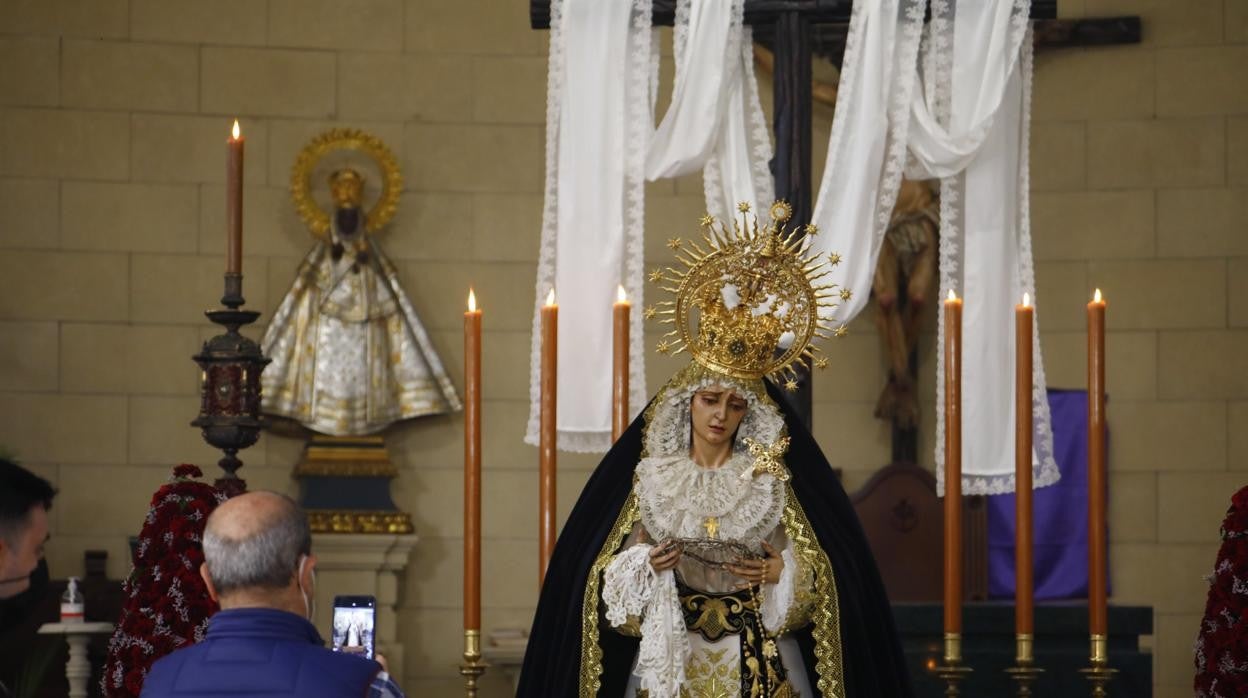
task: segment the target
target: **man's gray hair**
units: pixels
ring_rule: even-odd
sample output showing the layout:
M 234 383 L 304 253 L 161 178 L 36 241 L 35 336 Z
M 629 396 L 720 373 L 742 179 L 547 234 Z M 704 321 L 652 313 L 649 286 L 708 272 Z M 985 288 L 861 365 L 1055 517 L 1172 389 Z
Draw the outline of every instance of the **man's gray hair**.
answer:
M 309 554 L 311 549 L 311 536 L 306 515 L 289 497 L 277 494 L 285 503 L 276 515 L 270 515 L 264 525 L 247 537 L 235 539 L 220 535 L 210 526 L 206 528 L 203 541 L 205 561 L 218 594 L 227 594 L 235 590 L 256 588 L 267 589 L 279 589 L 287 586 L 295 573 L 301 556 Z

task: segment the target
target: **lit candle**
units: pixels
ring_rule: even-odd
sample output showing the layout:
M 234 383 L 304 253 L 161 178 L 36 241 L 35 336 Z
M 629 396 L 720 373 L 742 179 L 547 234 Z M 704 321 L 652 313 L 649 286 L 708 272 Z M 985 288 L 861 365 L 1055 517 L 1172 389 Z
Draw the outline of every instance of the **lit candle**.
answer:
M 228 140 L 227 175 L 226 191 L 227 195 L 227 274 L 241 274 L 242 244 L 243 167 L 244 157 L 244 139 L 241 134 L 238 121 L 234 120 L 231 136 Z
M 1016 306 L 1016 370 L 1015 401 L 1016 423 L 1015 427 L 1016 533 L 1015 548 L 1017 660 L 1028 663 L 1033 659 L 1032 644 L 1034 629 L 1033 518 L 1033 488 L 1032 431 L 1033 427 L 1032 380 L 1032 343 L 1034 312 L 1028 293 L 1024 293 L 1021 305 Z
M 481 347 L 482 311 L 477 307 L 474 293 L 471 288 L 468 297 L 468 309 L 464 316 L 465 406 L 464 447 L 464 630 L 480 631 L 481 498 Z
M 1105 322 L 1106 304 L 1098 288 L 1091 302 L 1087 306 L 1088 416 L 1089 592 L 1089 629 L 1093 638 L 1094 650 L 1099 635 L 1103 651 L 1107 628 L 1106 570 L 1107 563 L 1106 510 L 1105 405 Z
M 541 310 L 541 349 L 539 467 L 539 586 L 543 582 L 555 540 L 556 464 L 557 362 L 558 307 L 555 301 L 554 289 L 549 292 L 545 305 Z
M 617 292 L 617 300 L 613 307 L 614 346 L 613 351 L 613 401 L 612 440 L 617 440 L 628 426 L 629 410 L 629 342 L 630 330 L 629 325 L 631 305 L 627 300 L 624 288 L 620 285 Z
M 945 658 L 947 665 L 961 661 L 960 638 L 962 626 L 962 563 L 961 428 L 961 388 L 962 302 L 951 289 L 944 304 L 945 373 L 944 378 L 945 416 L 944 579 L 944 606 Z

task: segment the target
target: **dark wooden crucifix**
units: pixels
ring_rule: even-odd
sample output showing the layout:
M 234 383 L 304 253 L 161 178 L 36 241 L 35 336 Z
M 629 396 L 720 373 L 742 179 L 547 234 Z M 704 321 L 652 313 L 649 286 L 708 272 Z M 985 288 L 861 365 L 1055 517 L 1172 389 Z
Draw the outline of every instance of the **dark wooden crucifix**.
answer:
M 804 225 L 812 215 L 813 189 L 811 162 L 812 142 L 812 58 L 818 54 L 839 64 L 852 7 L 852 0 L 744 0 L 744 23 L 753 26 L 755 40 L 770 47 L 774 53 L 774 158 L 771 164 L 776 198 L 787 200 L 793 207 L 793 221 Z M 1056 0 L 1032 0 L 1031 18 L 1038 21 L 1036 27 L 1037 45 L 1065 46 L 1139 42 L 1139 23 L 1137 18 L 1106 20 L 1056 20 Z M 796 392 L 787 394 L 791 406 L 810 427 L 812 413 L 812 395 L 810 375 L 802 375 Z M 533 29 L 548 29 L 550 25 L 550 0 L 530 0 L 530 21 Z M 655 26 L 669 26 L 674 23 L 676 0 L 654 0 L 652 21 Z

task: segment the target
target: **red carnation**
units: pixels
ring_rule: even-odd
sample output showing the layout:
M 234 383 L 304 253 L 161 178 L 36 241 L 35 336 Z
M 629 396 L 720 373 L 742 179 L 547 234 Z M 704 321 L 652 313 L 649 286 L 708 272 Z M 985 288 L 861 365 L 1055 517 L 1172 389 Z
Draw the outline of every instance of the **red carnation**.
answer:
M 1222 543 L 1215 563 L 1205 610 L 1196 643 L 1195 656 L 1196 673 L 1194 684 L 1197 697 L 1215 698 L 1248 695 L 1248 619 L 1248 554 L 1248 487 L 1244 487 L 1232 496 L 1232 505 L 1222 525 Z
M 202 633 L 205 620 L 219 609 L 208 595 L 198 569 L 202 561 L 202 535 L 209 513 L 227 497 L 215 488 L 191 478 L 203 477 L 201 470 L 194 465 L 183 464 L 174 468 L 172 479 L 154 493 L 141 533 L 135 564 L 124 586 L 125 600 L 120 618 L 110 642 L 102 685 L 105 695 L 111 698 L 133 698 L 140 694 L 144 677 L 153 662 L 179 647 L 195 642 Z M 180 608 L 170 592 L 176 587 L 182 599 Z

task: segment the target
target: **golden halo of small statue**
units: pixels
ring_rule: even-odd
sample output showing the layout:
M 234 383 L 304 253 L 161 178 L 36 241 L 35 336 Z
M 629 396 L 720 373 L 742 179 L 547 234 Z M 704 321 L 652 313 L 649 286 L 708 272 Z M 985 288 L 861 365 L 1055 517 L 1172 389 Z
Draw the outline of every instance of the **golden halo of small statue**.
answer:
M 354 151 L 362 153 L 374 160 L 380 170 L 382 178 L 380 196 L 365 216 L 365 228 L 368 233 L 375 233 L 386 225 L 395 215 L 402 186 L 402 176 L 395 156 L 386 144 L 375 136 L 359 129 L 345 128 L 333 128 L 314 137 L 300 152 L 292 168 L 291 179 L 291 194 L 298 214 L 314 235 L 327 240 L 331 221 L 330 214 L 317 203 L 312 194 L 312 177 L 318 163 L 326 156 L 336 151 Z

